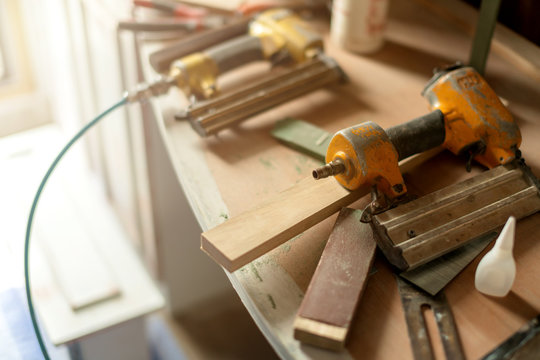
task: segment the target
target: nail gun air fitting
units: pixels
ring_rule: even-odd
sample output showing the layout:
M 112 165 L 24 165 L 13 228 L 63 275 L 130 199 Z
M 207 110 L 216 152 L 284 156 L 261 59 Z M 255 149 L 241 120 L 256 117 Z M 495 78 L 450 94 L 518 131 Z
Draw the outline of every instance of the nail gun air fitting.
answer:
M 373 200 L 364 212 L 363 221 L 371 222 L 378 234 L 377 243 L 391 263 L 401 270 L 411 269 L 446 253 L 504 224 L 508 216 L 513 215 L 518 219 L 540 210 L 538 183 L 520 157 L 519 148 L 521 141 L 520 131 L 509 112 L 486 82 L 473 68 L 455 66 L 436 74 L 423 91 L 423 95 L 429 102 L 434 111 L 424 116 L 386 130 L 371 122 L 361 124 L 338 132 L 329 144 L 326 158 L 327 164 L 312 173 L 316 179 L 332 175 L 347 189 L 354 190 L 366 184 L 373 185 Z M 492 170 L 459 184 L 390 210 L 391 207 L 405 198 L 406 189 L 397 161 L 440 145 L 456 154 L 463 154 Z

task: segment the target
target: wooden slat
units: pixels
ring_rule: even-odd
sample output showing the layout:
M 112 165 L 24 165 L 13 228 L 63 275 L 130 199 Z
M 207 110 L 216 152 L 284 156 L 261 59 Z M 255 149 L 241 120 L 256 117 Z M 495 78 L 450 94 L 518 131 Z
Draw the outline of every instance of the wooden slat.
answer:
M 347 335 L 359 300 L 365 287 L 367 277 L 375 255 L 376 245 L 370 225 L 360 222 L 361 211 L 344 208 L 339 215 L 301 305 L 295 321 L 295 338 L 303 342 L 333 350 L 339 350 L 344 347 Z
M 280 193 L 276 197 L 252 210 L 245 212 L 206 232 L 201 235 L 201 249 L 211 256 L 215 261 L 231 272 L 236 270 L 279 245 L 347 206 L 369 192 L 370 186 L 365 186 L 352 192 L 345 189 L 334 179 L 325 179 L 317 181 L 310 177 L 302 180 L 290 188 Z M 440 152 L 439 148 L 408 158 L 400 163 L 400 171 L 406 172 Z
M 368 186 L 352 192 L 342 187 L 335 179 L 327 179 L 319 181 L 309 177 L 302 180 L 290 188 L 282 192 L 269 202 L 265 203 L 258 207 L 230 219 L 223 224 L 202 234 L 201 239 L 201 248 L 230 272 L 234 271 L 289 239 L 300 233 L 358 199 L 369 191 Z

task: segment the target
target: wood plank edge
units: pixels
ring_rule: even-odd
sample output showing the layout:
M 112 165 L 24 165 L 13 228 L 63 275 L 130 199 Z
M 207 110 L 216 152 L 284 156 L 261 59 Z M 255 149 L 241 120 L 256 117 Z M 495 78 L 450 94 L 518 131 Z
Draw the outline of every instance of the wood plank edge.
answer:
M 345 343 L 349 328 L 347 327 L 342 327 L 324 323 L 319 321 L 297 316 L 294 322 L 294 338 L 304 343 L 313 345 L 335 351 L 340 351 L 344 349 Z
M 205 233 L 201 233 L 201 244 L 200 249 L 216 262 L 219 266 L 220 265 L 228 271 L 232 273 L 233 272 L 241 267 L 237 264 L 231 261 L 209 241 L 205 238 Z
M 239 256 L 235 257 L 228 256 L 210 239 L 216 231 L 237 222 L 241 222 L 245 219 L 249 219 L 253 214 L 275 202 L 270 201 L 264 203 L 259 206 L 240 214 L 217 226 L 201 234 L 201 250 L 209 255 L 211 258 L 230 272 L 236 271 L 240 268 L 270 251 L 318 223 L 323 219 L 328 217 L 354 202 L 369 192 L 369 188 L 366 186 L 354 191 L 349 191 L 343 188 L 344 195 L 339 198 L 333 203 L 322 208 L 306 217 L 302 220 L 287 229 L 292 235 L 283 235 L 288 231 L 283 231 L 257 246 L 253 247 Z M 284 192 L 278 194 L 280 197 Z M 336 181 L 336 186 L 340 186 Z M 332 181 L 331 178 L 326 181 Z M 292 188 L 284 190 L 287 191 Z

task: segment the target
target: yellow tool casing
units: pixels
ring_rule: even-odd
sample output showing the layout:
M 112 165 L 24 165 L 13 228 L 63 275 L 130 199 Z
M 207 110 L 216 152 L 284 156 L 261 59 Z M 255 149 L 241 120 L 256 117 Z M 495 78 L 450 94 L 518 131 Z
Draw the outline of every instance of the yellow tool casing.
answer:
M 398 153 L 384 130 L 374 122 L 367 122 L 359 125 L 344 129 L 336 133 L 332 139 L 327 149 L 326 162 L 340 160 L 345 166 L 345 171 L 335 175 L 336 180 L 347 189 L 352 190 L 358 189 L 365 184 L 374 185 L 384 194 L 391 199 L 395 198 L 406 193 L 406 188 L 398 164 Z
M 176 80 L 176 85 L 183 90 L 185 94 L 192 95 L 199 99 L 209 99 L 217 94 L 216 82 L 219 75 L 233 68 L 255 60 L 271 60 L 281 54 L 288 54 L 297 63 L 302 63 L 313 57 L 323 49 L 322 37 L 308 24 L 291 11 L 286 9 L 271 9 L 260 14 L 249 24 L 249 34 L 235 38 L 200 52 L 192 53 L 172 63 L 169 75 Z
M 308 23 L 304 21 L 291 11 L 286 9 L 271 9 L 260 14 L 250 25 L 249 31 L 252 36 L 257 37 L 261 40 L 263 49 L 264 57 L 269 59 L 280 51 L 286 50 L 294 60 L 299 63 L 304 61 L 313 56 L 319 51 L 323 49 L 323 42 L 321 37 Z
M 430 81 L 423 91 L 423 95 L 429 102 L 432 109 L 439 109 L 444 114 L 445 122 L 445 140 L 443 146 L 457 155 L 469 152 L 479 163 L 489 168 L 511 162 L 515 157 L 515 152 L 521 144 L 521 136 L 520 131 L 512 116 L 485 80 L 472 67 L 458 67 L 438 74 Z
M 211 98 L 216 92 L 216 80 L 219 74 L 218 68 L 214 61 L 204 53 L 198 52 L 184 57 L 173 63 L 169 75 L 175 79 L 178 87 L 187 94 L 192 94 L 199 98 Z

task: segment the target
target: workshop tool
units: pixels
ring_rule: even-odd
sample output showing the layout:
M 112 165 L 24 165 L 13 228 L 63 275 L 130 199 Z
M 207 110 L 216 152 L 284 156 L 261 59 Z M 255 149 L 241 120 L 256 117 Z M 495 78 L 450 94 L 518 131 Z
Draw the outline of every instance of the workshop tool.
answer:
M 435 295 L 462 271 L 477 255 L 481 253 L 490 242 L 497 237 L 497 233 L 493 232 L 471 241 L 463 246 L 412 270 L 400 273 L 401 276 L 430 294 Z M 322 162 L 324 162 L 329 142 L 332 138 L 332 134 L 311 124 L 298 119 L 291 118 L 287 118 L 276 123 L 272 131 L 272 135 L 287 146 L 306 154 Z
M 507 295 L 511 288 L 515 279 L 516 271 L 516 264 L 512 254 L 514 245 L 515 227 L 516 221 L 515 217 L 511 216 L 506 223 L 504 227 L 491 250 L 482 258 L 477 267 L 475 275 L 475 286 L 478 291 L 488 295 L 501 297 Z
M 470 241 L 464 245 L 431 261 L 425 264 L 399 274 L 403 278 L 430 294 L 435 295 L 440 291 L 451 281 L 487 247 L 489 243 L 497 237 L 497 232 L 492 232 Z
M 230 218 L 223 223 L 201 234 L 201 249 L 231 273 L 236 270 L 323 220 L 367 194 L 370 190 L 369 185 L 350 192 L 335 181 L 316 181 L 310 176 L 298 182 L 294 185 L 278 194 L 273 198 L 241 214 Z M 438 153 L 438 148 L 412 157 L 400 162 L 400 170 L 405 174 Z
M 302 342 L 333 350 L 341 350 L 344 346 L 356 308 L 366 284 L 368 275 L 372 266 L 375 254 L 376 246 L 371 227 L 367 224 L 360 222 L 361 211 L 347 208 L 343 208 L 340 212 L 302 302 L 295 319 L 294 326 L 294 337 Z
M 533 360 L 537 359 L 540 352 L 540 315 L 538 315 L 521 328 L 491 352 L 483 357 L 482 360 Z
M 345 79 L 344 73 L 335 61 L 323 53 L 323 44 L 321 36 L 291 11 L 284 9 L 272 9 L 259 14 L 249 25 L 249 35 L 239 36 L 201 51 L 189 54 L 173 62 L 168 75 L 163 77 L 149 87 L 158 89 L 156 94 L 165 92 L 174 85 L 180 88 L 191 101 L 190 105 L 175 116 L 179 120 L 189 120 L 194 129 L 202 136 L 207 136 L 278 104 L 282 103 L 319 88 Z M 218 76 L 242 65 L 259 60 L 269 61 L 273 64 L 289 64 L 278 71 L 273 71 L 251 84 L 242 86 L 220 95 L 217 86 Z M 242 28 L 241 22 L 234 30 Z
M 433 313 L 446 359 L 450 359 L 454 360 L 465 359 L 459 336 L 450 307 L 443 292 L 441 292 L 435 296 L 431 296 L 416 289 L 398 276 L 396 278 L 402 303 L 412 350 L 415 360 L 430 360 L 435 358 L 431 344 L 429 333 L 423 313 L 423 309 L 427 307 L 431 309 Z
M 539 183 L 520 157 L 518 148 L 521 142 L 520 132 L 511 115 L 485 81 L 472 67 L 453 66 L 436 74 L 423 91 L 423 95 L 436 110 L 422 117 L 391 128 L 385 131 L 376 124 L 370 122 L 342 130 L 335 135 L 329 145 L 326 158 L 327 164 L 313 171 L 313 176 L 318 179 L 332 175 L 347 189 L 353 190 L 366 184 L 373 187 L 371 204 L 364 211 L 363 221 L 371 222 L 376 232 L 379 246 L 390 262 L 402 271 L 415 268 L 503 225 L 505 220 L 511 215 L 521 218 L 540 210 Z M 440 144 L 455 154 L 468 156 L 467 167 L 473 159 L 491 169 L 475 177 L 415 200 L 393 207 L 407 200 L 405 184 L 397 166 L 398 161 L 412 154 L 421 152 Z
M 272 107 L 322 87 L 339 81 L 345 78 L 344 74 L 339 66 L 333 59 L 322 53 L 318 53 L 314 58 L 298 64 L 280 73 L 273 73 L 266 76 L 262 79 L 251 84 L 218 96 L 214 98 L 189 105 L 187 109 L 179 111 L 174 117 L 178 120 L 189 120 L 193 128 L 202 136 L 212 135 L 227 127 Z
M 264 59 L 282 61 L 284 56 L 294 60 L 294 65 L 277 72 L 272 72 L 252 83 L 216 96 L 215 84 L 217 73 L 208 81 L 208 72 L 215 71 L 206 66 L 202 70 L 206 72 L 202 82 L 190 85 L 195 94 L 202 94 L 209 100 L 194 102 L 174 116 L 179 120 L 189 120 L 194 129 L 202 136 L 208 136 L 260 112 L 319 88 L 345 79 L 344 73 L 336 62 L 322 52 L 322 38 L 290 12 L 282 10 L 268 10 L 257 17 L 250 25 L 250 35 L 234 39 L 203 52 L 207 58 L 214 59 L 220 74 L 245 62 Z M 246 48 L 239 54 L 237 49 Z M 225 61 L 222 57 L 230 58 Z
M 261 1 L 246 1 L 242 3 L 237 7 L 236 12 L 243 15 L 247 15 L 266 10 L 270 8 L 283 7 L 296 11 L 311 11 L 321 9 L 328 9 L 328 2 L 325 0 L 310 0 L 309 2 L 302 0 L 263 0 Z
M 149 55 L 149 60 L 151 65 L 156 72 L 161 73 L 167 72 L 174 61 L 190 54 L 202 51 L 208 48 L 246 33 L 248 29 L 249 24 L 252 19 L 247 17 L 233 20 L 233 21 L 218 28 L 209 29 L 184 37 L 179 41 L 162 49 L 156 51 Z
M 197 99 L 207 99 L 217 94 L 217 80 L 218 76 L 239 66 L 258 60 L 277 60 L 287 56 L 299 64 L 316 56 L 322 49 L 322 39 L 319 34 L 292 12 L 285 9 L 272 9 L 258 15 L 249 25 L 249 34 L 237 37 L 199 52 L 193 53 L 183 57 L 173 62 L 168 75 L 156 82 L 164 87 L 169 88 L 175 85 L 184 91 L 187 97 L 193 96 Z
M 507 218 L 512 215 L 519 219 L 537 212 L 540 208 L 539 183 L 520 158 L 511 163 L 491 169 L 464 181 L 374 216 L 372 223 L 378 234 L 378 243 L 390 262 L 401 270 L 412 269 L 466 243 L 503 225 Z
M 180 4 L 176 1 L 164 0 L 133 0 L 133 4 L 136 6 L 150 8 L 157 10 L 176 16 L 186 18 L 196 19 L 200 19 L 208 15 L 208 11 L 206 9 L 199 7 L 189 6 L 184 4 Z
M 151 21 L 146 21 L 130 20 L 120 21 L 117 26 L 119 30 L 127 30 L 135 32 L 153 33 L 166 32 L 192 32 L 199 29 L 206 28 L 214 28 L 222 26 L 225 20 L 220 17 L 215 17 L 211 18 L 205 18 L 201 20 L 195 19 L 162 19 Z

